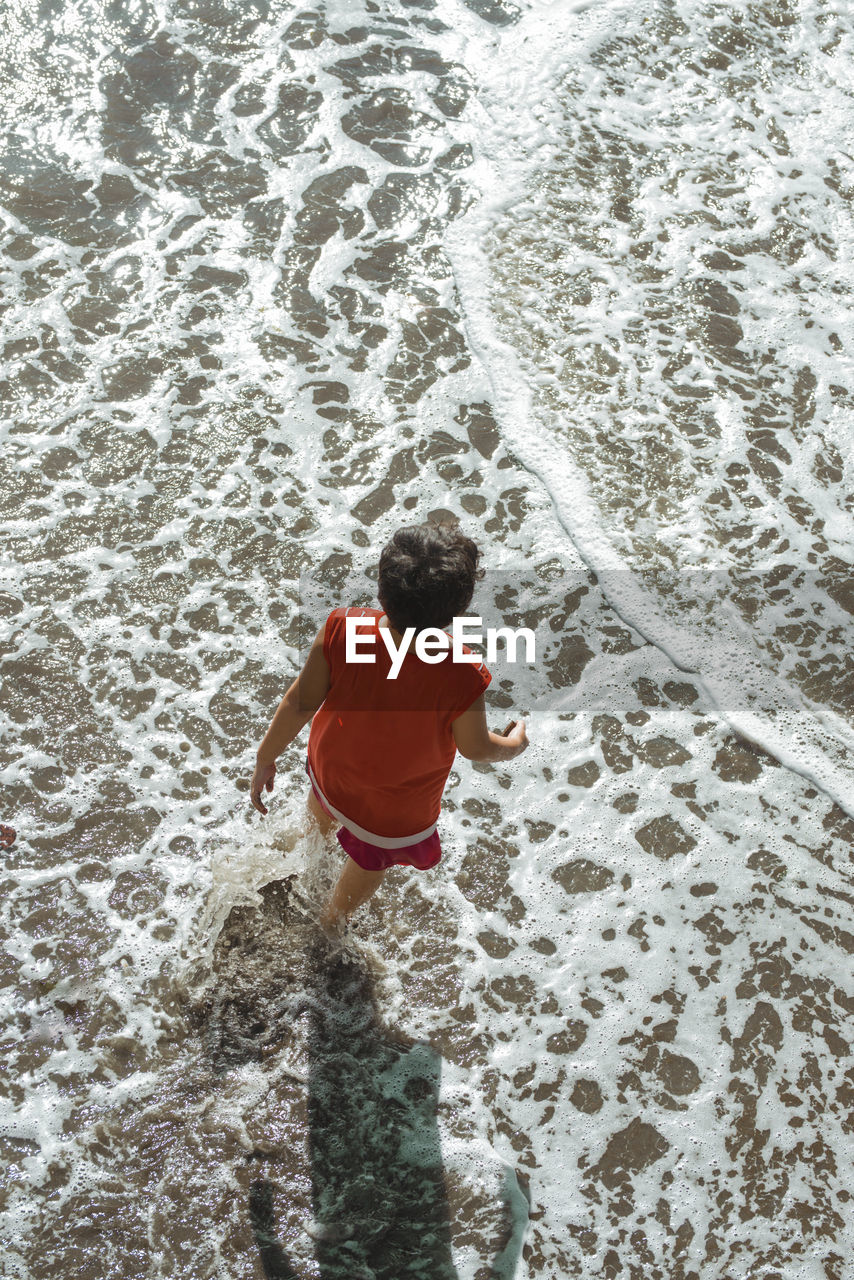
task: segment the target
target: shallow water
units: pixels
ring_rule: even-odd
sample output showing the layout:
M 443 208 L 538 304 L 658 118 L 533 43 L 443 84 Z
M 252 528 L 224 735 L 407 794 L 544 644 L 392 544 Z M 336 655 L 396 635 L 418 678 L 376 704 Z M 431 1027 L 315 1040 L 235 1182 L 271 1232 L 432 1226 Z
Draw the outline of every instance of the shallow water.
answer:
M 850 361 L 844 348 L 851 267 L 851 18 L 826 4 L 719 6 L 352 2 L 305 11 L 282 3 L 56 3 L 4 8 L 2 224 L 5 436 L 2 467 L 2 814 L 20 833 L 4 862 L 0 977 L 4 990 L 0 1211 L 9 1277 L 48 1277 L 617 1276 L 844 1280 L 850 1256 L 852 790 Z M 324 603 L 370 598 L 379 546 L 398 524 L 451 511 L 484 546 L 490 571 L 476 602 L 486 617 L 536 628 L 537 666 L 496 665 L 490 700 L 496 726 L 519 708 L 529 715 L 532 749 L 505 768 L 456 764 L 441 825 L 445 858 L 432 876 L 391 875 L 341 954 L 322 943 L 314 921 L 339 857 L 305 829 L 303 746 L 288 749 L 264 823 L 246 801 L 253 753 Z

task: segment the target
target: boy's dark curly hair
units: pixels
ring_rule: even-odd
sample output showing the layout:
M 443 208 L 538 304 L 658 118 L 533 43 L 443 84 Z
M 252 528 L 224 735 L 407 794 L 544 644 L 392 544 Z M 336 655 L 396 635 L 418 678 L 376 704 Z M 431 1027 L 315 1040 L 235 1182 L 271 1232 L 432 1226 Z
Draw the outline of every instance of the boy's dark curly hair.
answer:
M 425 523 L 399 529 L 382 551 L 379 564 L 378 599 L 393 628 L 401 633 L 411 626 L 418 632 L 428 627 L 447 628 L 454 617 L 464 614 L 472 598 L 476 581 L 483 577 L 484 570 L 478 569 L 480 551 L 476 544 L 462 533 L 456 525 Z

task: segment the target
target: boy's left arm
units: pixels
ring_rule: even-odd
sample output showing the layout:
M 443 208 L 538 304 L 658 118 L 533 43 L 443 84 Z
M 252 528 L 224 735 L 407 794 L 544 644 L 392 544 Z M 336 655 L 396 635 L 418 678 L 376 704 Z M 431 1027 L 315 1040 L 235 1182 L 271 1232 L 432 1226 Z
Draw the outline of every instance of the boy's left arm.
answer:
M 261 799 L 262 790 L 272 791 L 276 768 L 275 760 L 311 719 L 326 697 L 330 684 L 329 667 L 323 652 L 323 645 L 325 628 L 321 628 L 314 640 L 310 651 L 302 670 L 281 701 L 270 726 L 257 752 L 256 763 L 250 787 L 251 804 L 264 816 L 268 811 Z

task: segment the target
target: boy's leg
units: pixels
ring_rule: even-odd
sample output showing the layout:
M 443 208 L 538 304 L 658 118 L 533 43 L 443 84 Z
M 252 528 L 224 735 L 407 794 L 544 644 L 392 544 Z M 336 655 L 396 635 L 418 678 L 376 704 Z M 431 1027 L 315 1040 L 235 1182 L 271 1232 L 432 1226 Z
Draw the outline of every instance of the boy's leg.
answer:
M 352 913 L 375 893 L 384 878 L 385 870 L 375 871 L 364 870 L 348 856 L 330 901 L 322 916 L 322 922 L 325 926 L 334 925 L 349 918 Z M 340 823 L 323 810 L 314 792 L 310 788 L 307 801 L 309 811 L 320 827 L 323 834 L 329 834 L 338 829 Z
M 380 886 L 385 874 L 385 870 L 374 871 L 364 870 L 353 859 L 348 856 L 330 902 L 323 914 L 322 921 L 323 925 L 334 925 L 349 918 L 356 909 L 370 898 Z
M 320 805 L 312 788 L 309 789 L 307 806 L 310 813 L 317 822 L 320 827 L 322 834 L 327 835 L 337 830 L 340 824 L 335 818 L 325 812 Z

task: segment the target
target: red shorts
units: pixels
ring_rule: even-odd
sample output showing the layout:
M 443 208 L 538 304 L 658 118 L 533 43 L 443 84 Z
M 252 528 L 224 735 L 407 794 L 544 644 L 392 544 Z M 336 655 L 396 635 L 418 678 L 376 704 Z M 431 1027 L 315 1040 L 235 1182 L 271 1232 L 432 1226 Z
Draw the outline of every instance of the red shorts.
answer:
M 415 844 L 393 848 L 384 848 L 368 842 L 356 836 L 343 826 L 337 831 L 337 840 L 346 853 L 365 871 L 379 871 L 395 865 L 410 866 L 425 870 L 437 865 L 441 857 L 441 846 L 437 831 Z M 328 816 L 335 818 L 328 808 L 309 775 L 312 790 L 320 806 Z

